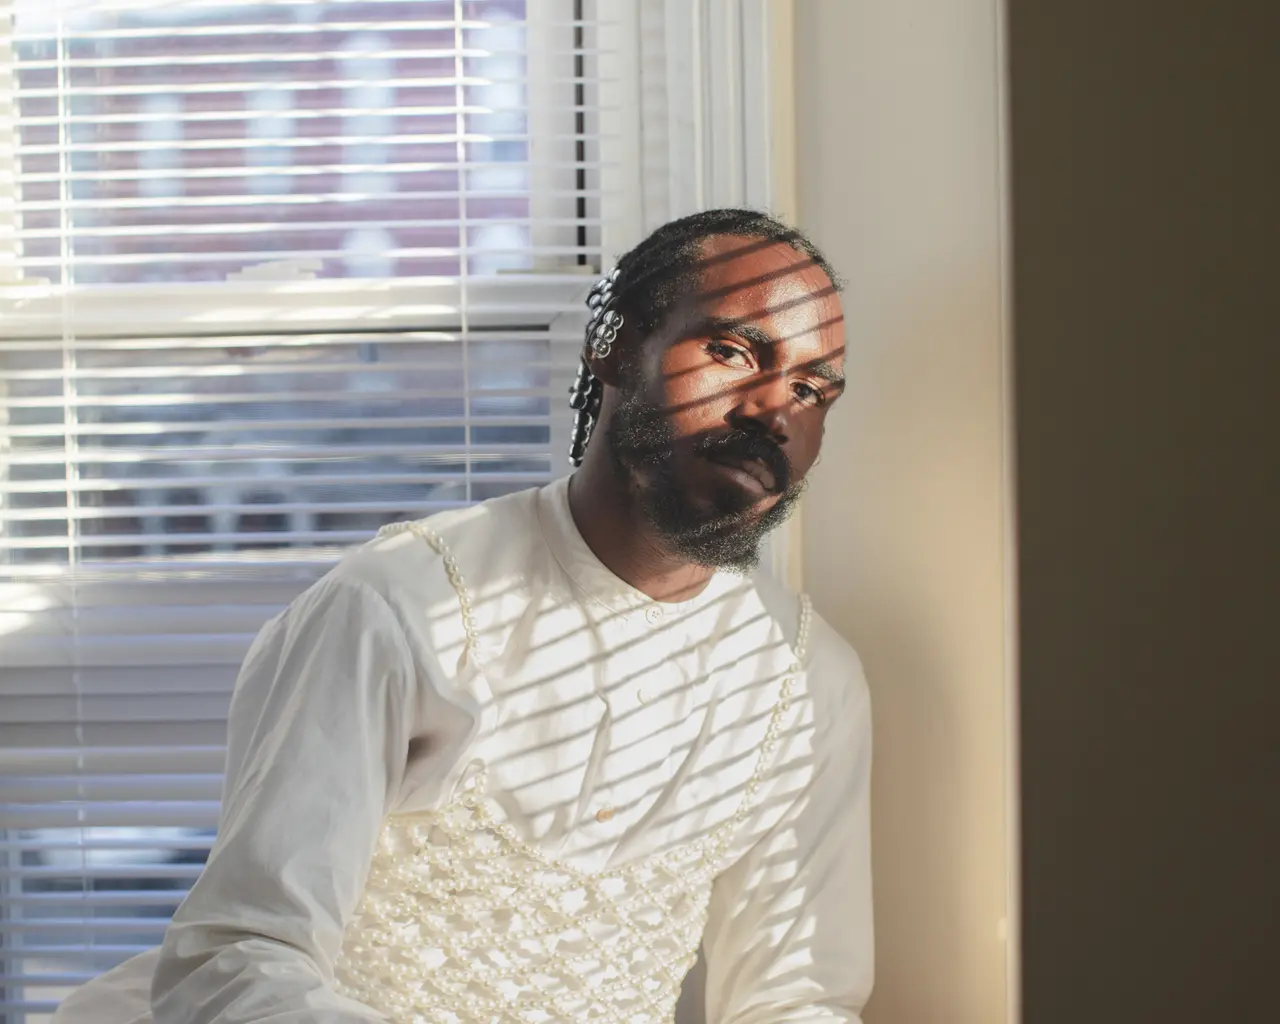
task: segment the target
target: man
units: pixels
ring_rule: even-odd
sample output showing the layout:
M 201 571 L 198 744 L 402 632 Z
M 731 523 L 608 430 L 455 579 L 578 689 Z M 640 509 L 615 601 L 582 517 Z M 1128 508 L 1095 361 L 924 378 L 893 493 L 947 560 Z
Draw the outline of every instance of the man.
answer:
M 669 223 L 627 255 L 590 296 L 592 315 L 572 403 L 574 475 L 542 488 L 382 531 L 264 628 L 248 655 L 232 703 L 222 825 L 209 861 L 157 951 L 131 961 L 71 996 L 55 1019 L 62 1024 L 339 1024 L 455 1022 L 668 1021 L 700 943 L 706 959 L 706 1012 L 709 1022 L 856 1021 L 870 990 L 872 965 L 867 804 L 870 747 L 868 694 L 856 656 L 802 601 L 749 578 L 763 534 L 787 515 L 819 453 L 825 418 L 843 386 L 843 319 L 831 268 L 804 236 L 759 213 L 720 209 Z

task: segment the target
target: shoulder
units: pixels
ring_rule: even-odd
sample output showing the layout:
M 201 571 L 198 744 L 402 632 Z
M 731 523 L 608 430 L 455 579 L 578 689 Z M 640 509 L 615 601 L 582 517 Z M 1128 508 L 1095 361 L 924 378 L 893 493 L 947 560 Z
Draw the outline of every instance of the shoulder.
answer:
M 831 626 L 816 610 L 811 608 L 808 640 L 804 663 L 808 691 L 815 705 L 815 713 L 820 721 L 825 719 L 850 723 L 855 729 L 862 718 L 869 716 L 870 692 L 862 662 L 852 645 Z M 800 596 L 767 574 L 761 574 L 754 582 L 762 603 L 781 628 L 789 643 L 796 643 L 802 604 Z
M 437 514 L 423 519 L 393 524 L 383 528 L 371 541 L 349 552 L 330 575 L 367 586 L 392 605 L 429 603 L 443 592 L 452 593 L 452 587 L 443 566 L 447 554 L 477 580 L 497 574 L 505 575 L 519 567 L 533 536 L 537 490 L 528 490 Z
M 865 780 L 872 753 L 872 717 L 871 694 L 861 660 L 853 647 L 815 610 L 811 618 L 809 646 L 804 664 L 802 699 L 809 703 L 808 716 L 813 731 L 812 749 L 827 781 L 824 785 L 843 794 Z
M 537 490 L 512 494 L 415 521 L 389 525 L 368 543 L 348 553 L 329 575 L 345 584 L 369 589 L 389 608 L 416 657 L 449 676 L 461 670 L 467 650 L 474 651 L 477 637 L 483 638 L 485 649 L 503 643 L 504 626 L 527 601 L 528 579 L 537 574 L 538 545 Z
M 816 683 L 833 691 L 842 706 L 853 707 L 869 703 L 870 693 L 862 661 L 854 648 L 817 611 L 811 612 L 811 633 L 806 667 Z

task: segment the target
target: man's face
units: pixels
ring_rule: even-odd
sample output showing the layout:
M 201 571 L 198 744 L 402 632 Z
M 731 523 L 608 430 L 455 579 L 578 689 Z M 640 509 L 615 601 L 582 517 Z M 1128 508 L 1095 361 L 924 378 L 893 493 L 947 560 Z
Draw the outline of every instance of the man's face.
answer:
M 678 553 L 711 567 L 748 570 L 757 563 L 760 538 L 789 515 L 820 449 L 826 415 L 843 387 L 843 317 L 834 287 L 821 268 L 786 244 L 729 236 L 711 239 L 703 248 L 699 287 L 655 333 L 628 352 L 618 401 L 609 420 L 607 436 L 616 464 L 628 479 L 650 521 Z

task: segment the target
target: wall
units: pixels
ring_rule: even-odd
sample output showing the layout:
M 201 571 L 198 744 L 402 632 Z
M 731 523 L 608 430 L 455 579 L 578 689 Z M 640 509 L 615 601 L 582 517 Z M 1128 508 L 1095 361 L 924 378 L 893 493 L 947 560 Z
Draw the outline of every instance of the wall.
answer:
M 1011 3 L 1010 34 L 1020 522 L 1026 1024 L 1275 1020 L 1280 945 L 1280 667 L 1274 615 L 1280 604 L 1275 540 L 1280 516 L 1280 432 L 1274 416 L 1280 371 L 1279 199 L 1280 6 L 1274 0 L 1142 3 L 1123 0 L 1075 0 L 1071 4 Z
M 1009 909 L 1007 607 L 1004 363 L 1001 272 L 1000 73 L 998 6 L 993 0 L 805 0 L 795 5 L 797 182 L 800 218 L 850 281 L 846 296 L 849 389 L 830 418 L 823 462 L 804 505 L 804 579 L 820 611 L 859 649 L 871 681 L 875 719 L 874 852 L 879 964 L 877 989 L 866 1018 L 872 1024 L 1000 1024 L 1008 1009 L 1005 924 Z

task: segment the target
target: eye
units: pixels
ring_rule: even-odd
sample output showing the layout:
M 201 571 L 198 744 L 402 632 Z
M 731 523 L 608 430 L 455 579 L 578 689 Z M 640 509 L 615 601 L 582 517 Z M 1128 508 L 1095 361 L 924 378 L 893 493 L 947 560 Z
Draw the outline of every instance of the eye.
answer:
M 719 339 L 710 339 L 705 346 L 705 351 L 717 361 L 725 364 L 747 368 L 751 367 L 751 361 L 747 352 L 740 347 Z
M 793 392 L 799 400 L 806 404 L 821 405 L 826 403 L 826 397 L 822 390 L 805 381 L 796 381 L 793 385 Z

